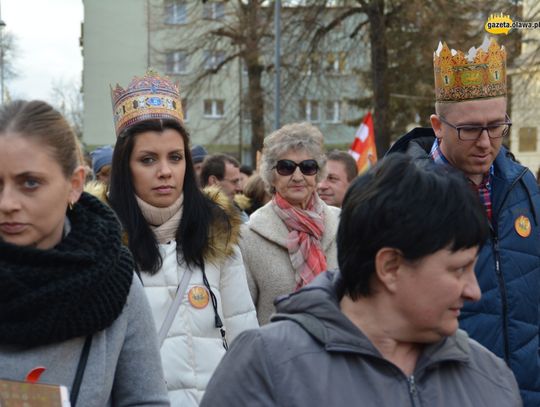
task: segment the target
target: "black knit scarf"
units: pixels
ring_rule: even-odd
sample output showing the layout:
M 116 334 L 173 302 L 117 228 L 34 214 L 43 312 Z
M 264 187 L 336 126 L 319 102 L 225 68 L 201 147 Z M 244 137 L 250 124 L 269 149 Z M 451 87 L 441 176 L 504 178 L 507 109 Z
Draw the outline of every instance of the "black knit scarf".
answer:
M 0 344 L 11 344 L 32 346 L 49 344 L 95 333 L 110 326 L 123 310 L 132 280 L 134 267 L 132 257 L 121 242 L 119 224 L 113 212 L 96 198 L 85 193 L 68 214 L 71 224 L 71 231 L 57 246 L 48 250 L 19 246 L 0 241 Z

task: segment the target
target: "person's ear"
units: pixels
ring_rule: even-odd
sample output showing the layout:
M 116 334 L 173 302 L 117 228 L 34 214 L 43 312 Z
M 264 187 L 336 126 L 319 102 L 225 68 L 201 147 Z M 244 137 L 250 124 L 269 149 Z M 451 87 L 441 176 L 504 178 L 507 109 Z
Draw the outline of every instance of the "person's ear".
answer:
M 382 247 L 377 253 L 375 257 L 375 265 L 376 277 L 379 282 L 379 285 L 383 287 L 388 291 L 393 293 L 397 290 L 398 271 L 403 259 L 400 251 L 394 248 L 386 247 Z
M 86 177 L 86 172 L 84 166 L 78 166 L 71 175 L 70 179 L 71 189 L 69 195 L 69 203 L 72 205 L 78 201 L 83 191 Z
M 434 114 L 433 113 L 430 117 L 430 119 L 431 125 L 437 138 L 441 139 L 440 138 L 442 137 L 441 133 L 441 129 L 442 123 L 438 115 Z
M 210 186 L 217 185 L 219 185 L 219 179 L 214 175 L 210 175 L 208 178 L 208 183 L 206 183 Z

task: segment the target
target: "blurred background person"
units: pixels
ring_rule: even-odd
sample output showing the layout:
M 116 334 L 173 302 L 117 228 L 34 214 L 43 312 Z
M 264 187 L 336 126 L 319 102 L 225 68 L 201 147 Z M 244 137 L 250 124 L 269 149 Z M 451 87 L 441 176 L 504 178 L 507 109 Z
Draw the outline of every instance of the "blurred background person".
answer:
M 357 164 L 353 157 L 346 152 L 335 150 L 327 154 L 326 171 L 326 177 L 318 183 L 317 191 L 320 197 L 326 204 L 338 207 L 341 207 L 344 196 L 350 184 L 357 175 L 358 171 Z
M 243 191 L 248 179 L 254 174 L 253 170 L 251 166 L 243 164 L 244 165 L 241 165 L 239 169 L 240 171 L 240 180 L 241 178 L 240 187 L 241 191 Z
M 259 174 L 253 174 L 247 181 L 244 187 L 243 194 L 248 200 L 246 206 L 245 210 L 248 215 L 250 215 L 258 209 L 262 207 L 272 199 L 271 195 L 268 191 L 264 182 L 262 178 Z
M 205 158 L 208 154 L 207 150 L 204 147 L 200 145 L 196 145 L 191 148 L 191 153 L 193 161 L 193 164 L 197 181 L 200 186 L 200 175 L 202 167 L 202 164 Z
M 189 136 L 183 124 L 181 100 L 177 86 L 168 79 L 152 71 L 141 78 L 135 77 L 125 91 L 118 84 L 113 92 L 113 100 L 117 141 L 114 153 L 109 199 L 127 233 L 128 245 L 141 272 L 141 277 L 150 303 L 158 333 L 165 376 L 172 406 L 198 406 L 211 375 L 227 348 L 227 341 L 232 341 L 242 330 L 257 327 L 256 315 L 247 284 L 241 253 L 238 247 L 240 219 L 229 199 L 219 190 L 208 191 L 208 195 L 204 194 L 197 185 L 189 147 Z M 151 98 L 153 103 L 137 104 L 138 108 L 127 117 L 123 112 L 135 101 Z
M 232 200 L 234 199 L 234 195 L 242 192 L 241 187 L 240 165 L 236 159 L 230 156 L 223 154 L 214 154 L 206 157 L 201 168 L 201 184 L 203 188 L 209 186 L 217 186 Z
M 242 190 L 241 187 L 240 164 L 235 158 L 225 154 L 215 154 L 205 157 L 201 171 L 201 184 L 203 188 L 214 186 L 220 188 L 229 198 L 239 213 L 243 223 L 248 221 L 249 217 L 242 207 L 238 204 L 234 197 L 238 194 L 241 194 Z
M 76 138 L 70 126 L 60 113 L 43 101 L 15 101 L 0 108 L 0 378 L 21 381 L 38 366 L 46 368 L 39 379 L 41 383 L 68 386 L 72 406 L 92 407 L 138 405 L 169 406 L 152 315 L 140 281 L 135 275 L 132 256 L 121 242 L 120 227 L 113 212 L 96 198 L 83 192 L 84 171 Z
M 325 204 L 316 193 L 316 185 L 324 177 L 325 156 L 323 150 L 323 136 L 317 128 L 307 123 L 294 123 L 282 127 L 265 138 L 261 160 L 260 174 L 272 196 L 272 200 L 253 214 L 242 232 L 241 248 L 248 277 L 251 294 L 257 309 L 260 324 L 266 324 L 274 310 L 273 301 L 277 296 L 293 292 L 308 283 L 317 275 L 327 269 L 335 268 L 337 264 L 335 236 L 338 224 L 339 209 Z
M 96 180 L 103 183 L 107 186 L 109 184 L 112 161 L 113 151 L 113 146 L 107 145 L 96 149 L 90 153 L 92 160 L 92 169 Z

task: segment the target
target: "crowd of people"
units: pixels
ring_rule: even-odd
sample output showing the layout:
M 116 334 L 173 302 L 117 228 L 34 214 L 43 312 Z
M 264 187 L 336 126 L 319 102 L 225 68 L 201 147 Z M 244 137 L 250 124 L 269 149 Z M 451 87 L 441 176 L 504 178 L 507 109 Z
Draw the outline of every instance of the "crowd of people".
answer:
M 0 107 L 0 378 L 21 381 L 39 367 L 41 382 L 68 387 L 71 406 L 326 406 L 349 405 L 382 406 L 540 406 L 540 228 L 540 192 L 533 174 L 515 160 L 502 142 L 513 124 L 507 114 L 506 52 L 493 40 L 466 56 L 441 45 L 434 55 L 436 102 L 430 128 L 417 128 L 397 140 L 383 158 L 366 173 L 359 175 L 355 160 L 345 151 L 325 151 L 324 134 L 311 123 L 289 123 L 265 137 L 260 162 L 248 167 L 229 154 L 209 153 L 186 128 L 178 86 L 152 70 L 111 91 L 116 144 L 95 149 L 85 164 L 81 147 L 66 120 L 58 111 L 43 101 L 13 101 Z

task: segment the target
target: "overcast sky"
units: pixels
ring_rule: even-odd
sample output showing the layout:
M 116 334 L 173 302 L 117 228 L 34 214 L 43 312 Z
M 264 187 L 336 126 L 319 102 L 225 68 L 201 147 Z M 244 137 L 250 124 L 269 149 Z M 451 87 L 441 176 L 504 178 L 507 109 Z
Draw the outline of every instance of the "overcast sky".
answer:
M 83 19 L 83 7 L 82 0 L 0 0 L 1 16 L 6 25 L 5 30 L 14 36 L 17 49 L 14 69 L 17 73 L 18 78 L 5 82 L 12 98 L 39 99 L 53 102 L 51 89 L 54 83 L 67 84 L 75 82 L 78 86 L 81 80 L 82 64 L 82 58 L 79 46 L 79 41 L 81 26 Z

